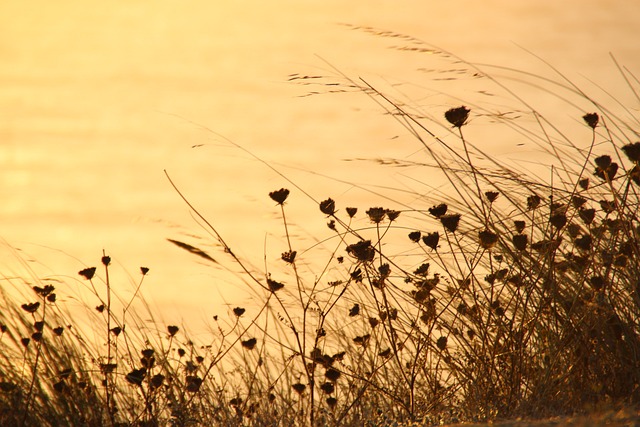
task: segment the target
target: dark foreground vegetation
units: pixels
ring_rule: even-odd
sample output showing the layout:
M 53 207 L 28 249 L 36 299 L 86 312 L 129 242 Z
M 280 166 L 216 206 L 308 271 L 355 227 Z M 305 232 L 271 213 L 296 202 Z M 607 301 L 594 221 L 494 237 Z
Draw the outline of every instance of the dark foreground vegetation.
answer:
M 472 126 L 475 110 L 457 104 L 438 113 L 437 121 L 422 119 L 364 82 L 347 82 L 378 100 L 421 144 L 425 158 L 436 165 L 451 187 L 448 196 L 419 197 L 413 206 L 395 206 L 390 199 L 376 200 L 366 209 L 340 205 L 331 197 L 316 200 L 319 220 L 328 226 L 314 244 L 293 239 L 286 205 L 315 199 L 290 182 L 268 194 L 282 219 L 284 248 L 279 261 L 259 272 L 227 246 L 222 233 L 190 206 L 222 249 L 215 259 L 237 272 L 237 280 L 251 287 L 262 298 L 256 307 L 236 307 L 214 320 L 215 329 L 208 342 L 196 342 L 180 327 L 169 325 L 161 331 L 150 330 L 131 308 L 131 301 L 118 299 L 118 286 L 109 278 L 110 258 L 105 254 L 97 266 L 81 270 L 75 280 L 85 284 L 95 298 L 85 312 L 93 330 L 84 333 L 56 297 L 67 292 L 68 283 L 6 276 L 2 287 L 31 288 L 22 301 L 5 295 L 0 313 L 0 426 L 153 426 L 320 425 L 369 426 L 415 425 L 539 418 L 621 410 L 632 414 L 640 401 L 640 223 L 638 215 L 640 180 L 640 126 L 634 114 L 621 118 L 568 83 L 563 87 L 593 107 L 574 116 L 581 124 L 581 140 L 565 139 L 549 119 L 528 111 L 539 125 L 535 140 L 556 158 L 547 178 L 529 176 L 502 163 L 466 138 L 465 131 Z M 175 238 L 171 242 L 203 259 L 213 259 L 205 250 Z M 456 134 L 456 140 L 442 140 L 432 128 L 440 126 Z M 148 269 L 141 268 L 140 286 Z

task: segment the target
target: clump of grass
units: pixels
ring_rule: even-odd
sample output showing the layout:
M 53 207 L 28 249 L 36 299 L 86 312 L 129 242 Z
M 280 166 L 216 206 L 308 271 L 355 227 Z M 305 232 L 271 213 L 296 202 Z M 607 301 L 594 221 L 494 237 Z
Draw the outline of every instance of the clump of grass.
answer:
M 639 149 L 637 119 L 623 120 L 572 84 L 559 85 L 588 103 L 593 109 L 576 114 L 584 141 L 567 139 L 560 129 L 534 109 L 527 113 L 536 119 L 539 133 L 521 132 L 525 141 L 534 140 L 555 162 L 547 167 L 549 179 L 529 176 L 481 150 L 465 134 L 476 118 L 474 109 L 464 105 L 443 109 L 439 119 L 412 111 L 362 79 L 358 83 L 343 76 L 345 90 L 360 90 L 375 99 L 414 136 L 449 184 L 450 195 L 407 205 L 388 198 L 395 208 L 371 207 L 359 216 L 355 207 L 340 207 L 334 199 L 317 200 L 296 186 L 326 217 L 331 236 L 320 240 L 326 251 L 325 262 L 311 272 L 300 269 L 319 259 L 293 245 L 284 208 L 288 189 L 271 192 L 281 211 L 287 250 L 281 256 L 291 270 L 292 283 L 272 279 L 269 266 L 261 273 L 252 273 L 252 280 L 275 295 L 276 319 L 284 328 L 271 345 L 291 349 L 285 365 L 296 374 L 292 387 L 299 396 L 298 419 L 313 425 L 324 422 L 357 423 L 362 417 L 417 421 L 486 420 L 514 417 L 538 417 L 592 410 L 603 405 L 638 405 L 640 354 L 639 318 L 637 193 Z M 398 253 L 389 252 L 387 243 L 396 243 L 401 232 L 410 248 Z M 458 142 L 441 139 L 431 125 L 450 130 Z M 504 119 L 503 125 L 522 130 L 515 121 Z M 411 163 L 396 160 L 382 163 L 405 166 Z M 415 228 L 401 224 L 408 217 Z M 325 382 L 329 371 L 335 380 Z M 330 394 L 324 402 L 317 397 Z
M 346 79 L 346 86 L 372 96 L 412 135 L 449 185 L 449 193 L 416 194 L 411 205 L 379 196 L 371 205 L 361 209 L 330 197 L 317 199 L 280 173 L 286 185 L 267 194 L 282 222 L 280 249 L 259 270 L 235 253 L 214 225 L 174 187 L 223 250 L 215 256 L 185 241 L 169 239 L 172 244 L 218 267 L 239 272 L 236 278 L 254 293 L 256 303 L 214 316 L 210 341 L 196 343 L 182 327 L 171 325 L 151 329 L 133 308 L 149 269 L 143 267 L 132 297 L 123 300 L 110 275 L 111 259 L 104 253 L 99 267 L 82 268 L 77 279 L 92 295 L 86 311 L 93 330 L 85 333 L 61 303 L 66 284 L 4 278 L 11 286 L 29 291 L 19 303 L 5 297 L 0 315 L 0 423 L 4 425 L 173 425 L 354 425 L 433 424 L 570 414 L 613 406 L 637 407 L 640 396 L 640 295 L 638 199 L 640 148 L 637 120 L 624 121 L 573 86 L 564 86 L 592 104 L 576 116 L 584 142 L 551 137 L 560 130 L 532 109 L 540 133 L 522 132 L 523 138 L 534 139 L 555 157 L 548 179 L 528 175 L 485 153 L 467 135 L 477 119 L 476 108 L 455 104 L 442 109 L 435 117 L 417 113 L 366 82 Z M 296 223 L 287 207 L 303 196 L 318 207 L 318 221 L 326 226 L 314 243 L 294 238 Z M 449 131 L 448 138 L 439 137 L 433 126 Z M 520 129 L 517 123 L 507 119 L 506 127 Z M 406 39 L 420 53 L 418 40 Z M 385 162 L 406 167 L 406 161 Z

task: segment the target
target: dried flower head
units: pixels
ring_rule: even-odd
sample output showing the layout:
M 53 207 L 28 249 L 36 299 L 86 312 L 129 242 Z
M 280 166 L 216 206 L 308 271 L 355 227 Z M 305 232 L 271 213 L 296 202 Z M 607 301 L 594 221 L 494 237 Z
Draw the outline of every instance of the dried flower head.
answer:
M 233 310 L 233 312 L 236 317 L 240 317 L 244 314 L 246 310 L 243 308 L 239 307 L 235 307 Z
M 350 275 L 351 279 L 357 282 L 362 282 L 363 278 L 362 273 L 362 269 L 358 267 L 350 273 Z
M 595 209 L 591 208 L 587 209 L 582 208 L 578 210 L 578 214 L 581 219 L 586 225 L 590 225 L 593 221 L 595 217 Z
M 347 207 L 346 209 L 347 213 L 351 219 L 352 218 L 353 218 L 357 212 L 357 208 L 352 207 Z
M 149 268 L 145 267 L 140 267 L 141 274 L 144 276 L 145 275 L 149 272 Z
M 330 381 L 335 383 L 340 377 L 341 376 L 341 372 L 334 368 L 328 368 L 325 373 L 325 377 Z
M 297 393 L 300 395 L 303 393 L 306 387 L 304 384 L 300 383 L 296 383 L 292 385 L 292 387 L 296 393 Z
M 275 292 L 283 288 L 284 286 L 284 284 L 280 282 L 270 279 L 272 278 L 267 278 L 267 281 L 268 287 L 271 292 Z
M 419 231 L 410 232 L 408 236 L 410 240 L 416 243 L 417 243 L 420 241 L 421 237 L 421 232 Z
M 430 233 L 426 234 L 428 235 L 422 237 L 422 240 L 424 244 L 434 250 L 436 250 L 438 246 L 439 240 L 439 233 L 437 232 L 434 232 Z
M 289 194 L 290 193 L 288 189 L 282 188 L 281 189 L 274 191 L 273 191 L 269 193 L 269 197 L 277 203 L 277 204 L 282 205 L 286 200 Z
M 606 181 L 609 180 L 613 180 L 618 170 L 618 163 L 612 162 L 611 157 L 607 155 L 603 155 L 598 157 L 595 159 L 596 167 L 594 175 Z
M 527 198 L 527 209 L 530 210 L 536 209 L 540 204 L 541 202 L 541 198 L 537 195 L 532 195 Z
M 346 250 L 348 254 L 354 257 L 359 261 L 364 262 L 369 262 L 373 260 L 375 255 L 375 250 L 371 244 L 371 240 L 365 240 L 349 245 Z
M 369 218 L 372 222 L 377 224 L 381 222 L 384 218 L 386 213 L 385 209 L 381 207 L 372 207 L 367 210 L 366 213 Z
M 427 262 L 420 265 L 414 272 L 415 275 L 422 276 L 426 277 L 428 274 L 430 266 L 431 265 Z
M 151 379 L 151 380 L 150 384 L 152 389 L 156 389 L 162 386 L 163 383 L 166 377 L 162 374 L 155 374 Z
M 391 271 L 390 266 L 388 263 L 383 263 L 378 267 L 378 271 L 380 275 L 380 276 L 385 278 L 389 276 Z
M 615 202 L 613 201 L 604 200 L 600 200 L 599 203 L 603 211 L 607 214 L 614 212 L 616 208 L 615 206 Z
M 597 170 L 594 173 L 595 175 L 604 180 L 613 180 L 615 177 L 619 168 L 618 164 L 614 162 L 606 169 L 602 170 L 595 169 Z
M 351 309 L 349 311 L 349 315 L 350 317 L 354 317 L 358 315 L 360 312 L 360 305 L 357 303 L 355 303 Z
M 597 113 L 588 113 L 582 116 L 582 117 L 585 122 L 589 126 L 594 130 L 597 126 L 599 121 L 599 117 Z
M 499 194 L 498 192 L 494 191 L 487 191 L 486 193 L 485 191 L 485 196 L 490 203 L 493 203 L 497 198 Z
M 37 286 L 33 286 L 32 289 L 39 295 L 43 297 L 45 297 L 55 290 L 54 286 L 50 285 L 47 285 L 43 287 Z
M 189 375 L 187 376 L 186 377 L 186 391 L 193 393 L 197 392 L 200 388 L 203 381 L 202 379 L 196 376 Z
M 437 218 L 439 218 L 444 215 L 446 214 L 448 208 L 447 204 L 443 203 L 438 205 L 437 205 L 430 208 L 428 210 L 431 215 Z
M 445 113 L 445 119 L 455 127 L 459 128 L 466 124 L 470 110 L 465 106 L 460 107 L 448 109 Z
M 461 214 L 448 214 L 440 217 L 440 220 L 443 226 L 449 231 L 453 233 L 457 230 L 460 218 L 461 218 Z
M 479 232 L 479 239 L 481 247 L 485 249 L 490 249 L 498 242 L 499 236 L 495 233 L 491 231 L 485 229 L 485 230 Z
M 329 198 L 319 203 L 319 205 L 321 212 L 327 215 L 334 215 L 335 213 L 335 202 L 333 199 Z
M 586 251 L 588 251 L 591 247 L 593 239 L 590 235 L 586 234 L 578 238 L 574 241 L 576 247 L 581 250 Z
M 565 226 L 567 222 L 567 218 L 565 214 L 563 213 L 555 213 L 557 214 L 553 214 L 550 218 L 550 222 L 555 228 L 560 229 Z
M 527 235 L 523 234 L 517 234 L 513 236 L 512 240 L 514 245 L 517 250 L 522 251 L 526 250 L 527 245 L 528 243 L 528 239 Z
M 578 181 L 579 186 L 584 190 L 587 190 L 589 186 L 589 178 L 583 178 Z
M 574 195 L 571 198 L 571 202 L 573 206 L 577 209 L 583 206 L 587 201 L 586 199 L 580 196 Z
M 518 233 L 522 233 L 524 230 L 526 226 L 526 225 L 525 221 L 519 220 L 515 220 L 514 223 L 515 228 Z
M 168 332 L 171 337 L 175 336 L 179 330 L 179 327 L 173 325 L 169 325 L 167 328 Z
M 625 154 L 631 162 L 638 163 L 640 162 L 640 142 L 635 142 L 623 146 L 622 149 Z
M 392 222 L 396 220 L 399 216 L 400 215 L 400 211 L 398 211 L 387 209 L 386 212 L 386 214 L 390 222 Z
M 249 338 L 251 339 L 243 340 L 241 342 L 242 347 L 247 348 L 245 349 L 251 350 L 254 348 L 257 343 L 257 339 L 255 338 Z
M 570 223 L 567 227 L 567 231 L 570 236 L 570 237 L 575 239 L 582 231 L 582 229 L 578 224 L 574 223 Z
M 92 279 L 95 273 L 96 269 L 96 267 L 89 267 L 91 268 L 86 268 L 78 272 L 80 273 L 77 273 L 85 278 L 85 279 L 90 280 Z
M 364 347 L 366 347 L 370 339 L 370 334 L 366 334 L 364 335 L 355 337 L 353 340 L 354 343 L 360 345 Z
M 629 176 L 633 182 L 637 185 L 640 185 L 640 166 L 636 164 L 629 172 Z
M 283 260 L 288 263 L 293 263 L 296 257 L 297 253 L 296 251 L 288 251 L 281 254 L 282 261 Z
M 330 394 L 334 392 L 334 385 L 330 382 L 324 382 L 320 387 L 321 390 L 326 394 Z
M 21 307 L 23 310 L 29 313 L 35 313 L 38 309 L 40 307 L 40 303 L 39 302 L 36 302 L 32 303 L 22 304 Z
M 611 165 L 612 161 L 611 157 L 608 155 L 603 155 L 598 157 L 594 160 L 594 161 L 597 167 L 601 169 L 605 169 L 609 167 Z
M 125 377 L 128 382 L 135 385 L 140 386 L 141 386 L 144 379 L 146 375 L 146 368 L 142 367 L 144 368 L 136 369 L 135 369 L 128 373 Z
M 448 340 L 446 336 L 442 336 L 440 337 L 439 337 L 436 343 L 437 347 L 441 350 L 445 350 L 447 346 Z

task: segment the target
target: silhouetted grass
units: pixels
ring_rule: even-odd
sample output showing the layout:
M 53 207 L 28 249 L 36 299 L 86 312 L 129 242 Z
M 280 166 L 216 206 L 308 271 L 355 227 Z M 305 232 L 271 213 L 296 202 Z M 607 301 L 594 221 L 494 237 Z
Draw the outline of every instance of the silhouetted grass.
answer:
M 336 87 L 362 91 L 380 103 L 420 144 L 431 174 L 435 165 L 449 185 L 450 193 L 416 197 L 411 205 L 380 197 L 365 209 L 339 205 L 331 196 L 318 200 L 281 174 L 285 187 L 268 194 L 283 222 L 281 259 L 258 270 L 229 248 L 219 228 L 208 221 L 168 179 L 223 250 L 214 256 L 191 244 L 174 239 L 169 242 L 203 259 L 238 270 L 238 282 L 248 285 L 261 303 L 252 307 L 237 307 L 217 318 L 209 342 L 193 342 L 182 328 L 170 325 L 160 332 L 148 328 L 131 306 L 149 269 L 143 268 L 133 299 L 122 301 L 110 276 L 110 257 L 103 255 L 100 268 L 83 268 L 78 277 L 95 297 L 91 334 L 84 333 L 56 299 L 57 288 L 34 279 L 4 279 L 14 287 L 31 288 L 23 301 L 3 300 L 0 366 L 0 425 L 134 425 L 138 426 L 237 425 L 419 425 L 567 415 L 609 408 L 637 408 L 640 396 L 640 256 L 637 188 L 640 184 L 640 147 L 637 116 L 621 119 L 569 82 L 561 87 L 592 105 L 574 118 L 583 123 L 577 139 L 564 139 L 552 119 L 527 110 L 539 127 L 534 135 L 511 119 L 493 124 L 522 130 L 522 138 L 540 145 L 555 158 L 547 179 L 525 174 L 478 148 L 466 135 L 476 117 L 474 108 L 453 104 L 430 118 L 385 95 L 367 82 L 342 78 Z M 326 222 L 326 231 L 313 244 L 293 237 L 287 205 L 307 200 L 318 205 L 318 218 L 305 220 Z M 437 50 L 407 38 L 417 52 Z M 456 136 L 455 140 L 437 136 L 444 129 Z M 410 162 L 397 160 L 384 163 L 405 166 Z M 623 72 L 634 91 L 633 75 Z

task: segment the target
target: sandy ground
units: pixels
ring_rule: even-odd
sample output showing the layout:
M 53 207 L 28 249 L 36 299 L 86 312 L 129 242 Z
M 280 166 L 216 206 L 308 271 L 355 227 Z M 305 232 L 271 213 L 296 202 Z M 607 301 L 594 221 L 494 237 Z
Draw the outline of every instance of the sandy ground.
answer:
M 620 410 L 613 410 L 596 413 L 587 416 L 565 417 L 554 417 L 541 420 L 532 420 L 522 419 L 503 421 L 499 421 L 492 423 L 465 423 L 450 425 L 447 427 L 452 427 L 471 426 L 476 427 L 487 426 L 500 427 L 533 426 L 537 427 L 554 426 L 598 427 L 603 426 L 612 426 L 616 427 L 629 426 L 640 426 L 640 407 L 634 408 L 627 408 Z

